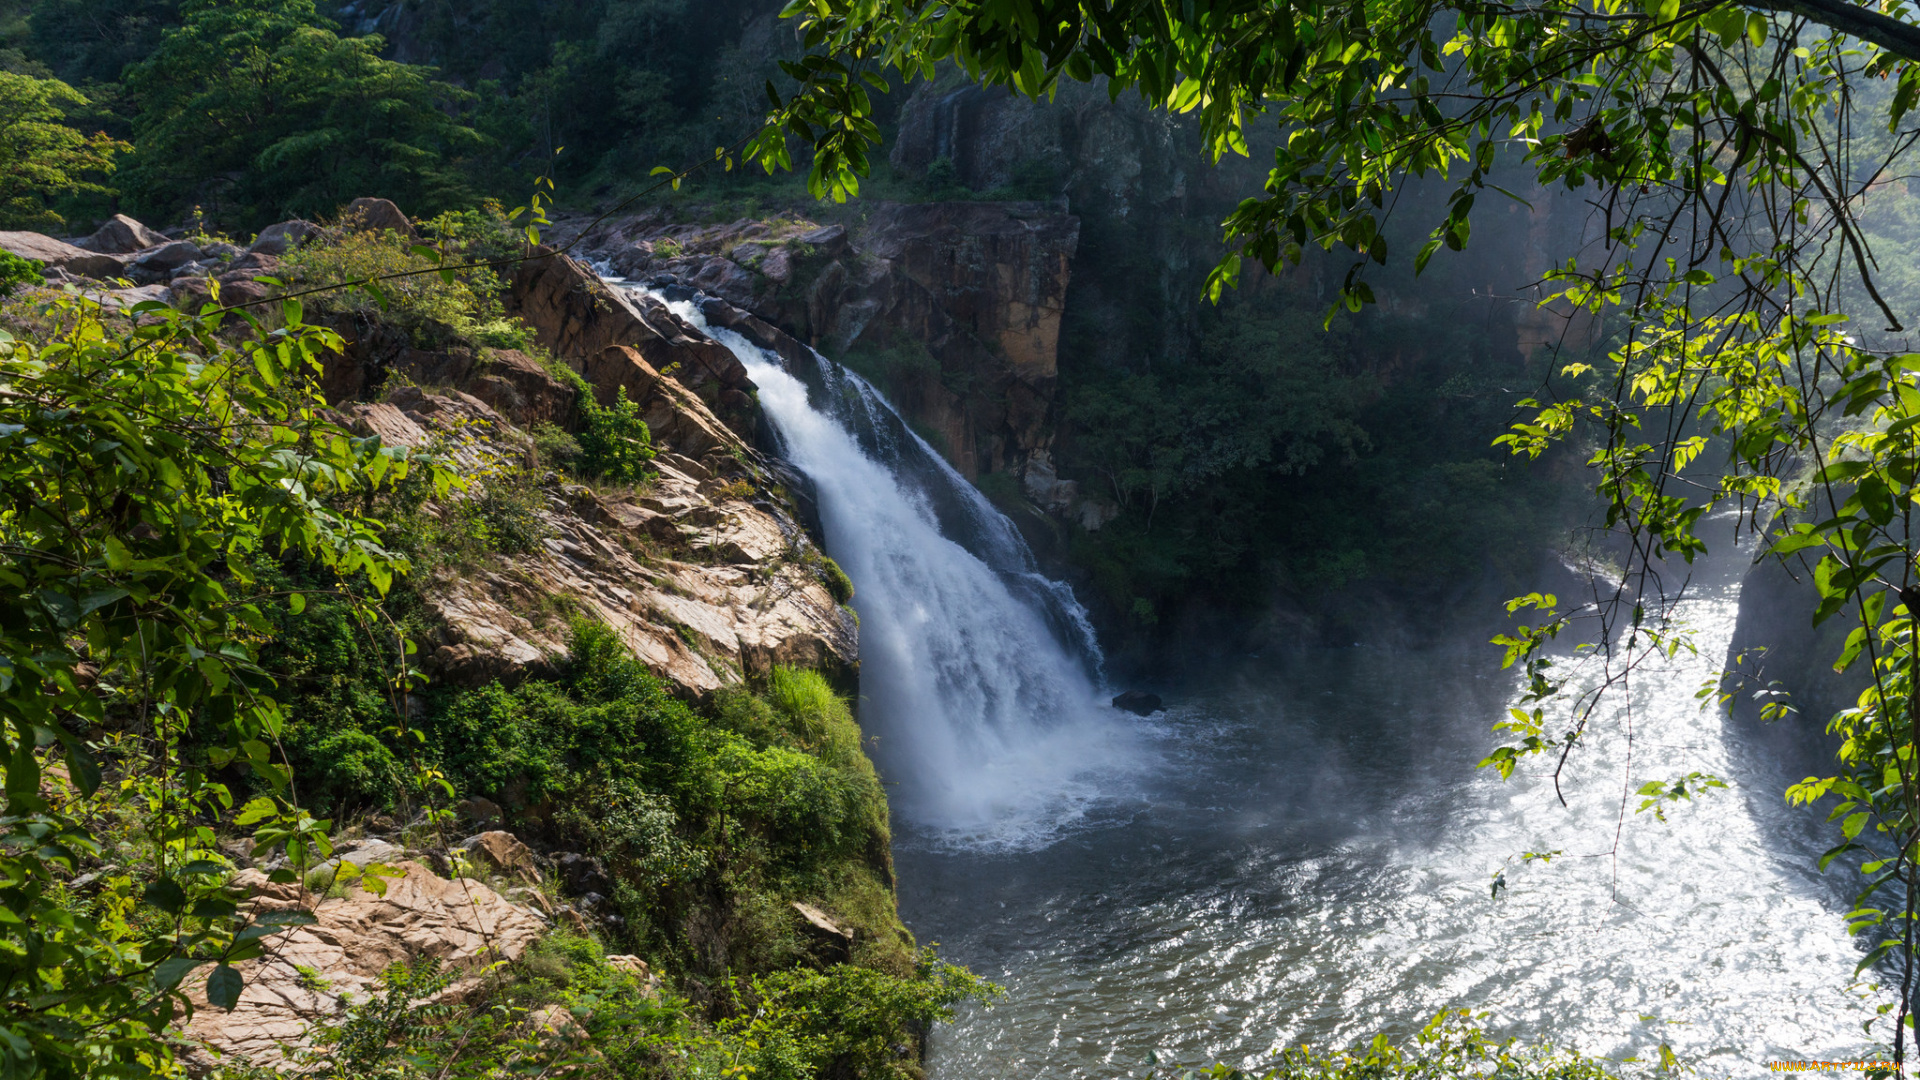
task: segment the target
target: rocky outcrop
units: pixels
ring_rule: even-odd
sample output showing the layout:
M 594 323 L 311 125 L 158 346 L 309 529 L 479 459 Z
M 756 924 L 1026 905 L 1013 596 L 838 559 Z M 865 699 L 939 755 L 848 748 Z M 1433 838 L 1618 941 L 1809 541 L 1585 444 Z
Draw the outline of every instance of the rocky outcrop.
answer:
M 882 206 L 854 229 L 791 217 L 711 226 L 673 224 L 658 211 L 604 226 L 582 240 L 583 248 L 622 275 L 722 300 L 734 314 L 707 312 L 710 323 L 729 326 L 778 351 L 789 334 L 875 377 L 907 416 L 934 434 L 952 463 L 970 475 L 1019 465 L 1044 447 L 1071 261 L 1078 241 L 1078 222 L 1055 204 L 1026 202 L 951 202 Z
M 516 959 L 546 931 L 546 921 L 531 908 L 509 901 L 480 880 L 441 878 L 419 862 L 402 862 L 379 894 L 357 887 L 341 898 L 318 899 L 295 883 L 275 884 L 259 869 L 241 871 L 233 887 L 259 912 L 310 906 L 316 923 L 272 936 L 266 956 L 236 965 L 246 983 L 232 1012 L 212 1007 L 206 996 L 204 977 L 191 979 L 186 989 L 195 1011 L 185 1036 L 203 1047 L 194 1057 L 201 1069 L 237 1059 L 268 1068 L 282 1063 L 282 1046 L 303 1047 L 313 1022 L 337 1014 L 345 997 L 363 1001 L 379 992 L 380 975 L 391 966 L 433 956 L 456 970 L 467 971 L 495 961 Z M 446 992 L 457 997 L 464 989 L 458 982 Z
M 545 673 L 566 651 L 570 629 L 567 610 L 606 622 L 655 674 L 694 698 L 779 664 L 832 670 L 849 668 L 858 658 L 853 616 L 837 605 L 814 566 L 819 559 L 793 511 L 770 497 L 771 479 L 736 438 L 697 459 L 669 450 L 655 460 L 659 478 L 644 490 L 622 495 L 598 494 L 582 485 L 553 482 L 543 489 L 540 548 L 423 582 L 421 590 L 441 629 L 426 647 L 426 666 L 434 676 L 460 685 Z M 522 452 L 518 434 L 480 400 L 462 393 L 432 394 L 410 387 L 383 402 L 352 404 L 343 413 L 355 428 L 390 445 L 418 447 L 440 438 L 458 464 L 479 473 Z M 683 408 L 697 416 L 698 400 L 681 399 Z M 725 432 L 709 418 L 708 431 Z
M 541 247 L 516 268 L 506 300 L 508 310 L 535 328 L 538 342 L 584 374 L 591 363 L 616 347 L 633 350 L 653 371 L 672 370 L 675 384 L 693 392 L 707 409 L 740 436 L 752 439 L 755 417 L 746 370 L 728 349 L 659 305 L 607 286 L 593 271 L 570 258 Z M 589 374 L 588 381 L 600 386 L 600 380 Z M 638 402 L 637 386 L 628 392 Z

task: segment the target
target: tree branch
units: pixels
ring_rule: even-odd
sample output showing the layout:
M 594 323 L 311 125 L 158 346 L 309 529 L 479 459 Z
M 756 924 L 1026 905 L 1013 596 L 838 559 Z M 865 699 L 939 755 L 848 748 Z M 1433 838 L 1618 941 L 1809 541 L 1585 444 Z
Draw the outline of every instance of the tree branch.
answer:
M 1801 16 L 1813 22 L 1877 45 L 1907 60 L 1920 62 L 1920 27 L 1871 9 L 1858 6 L 1846 0 L 1741 0 L 1742 6 Z

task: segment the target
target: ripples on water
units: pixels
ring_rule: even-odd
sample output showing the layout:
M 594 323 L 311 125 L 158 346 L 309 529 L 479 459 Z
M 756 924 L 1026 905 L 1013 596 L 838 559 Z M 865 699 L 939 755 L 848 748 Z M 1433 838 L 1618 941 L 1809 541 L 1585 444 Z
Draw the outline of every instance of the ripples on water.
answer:
M 1406 1035 L 1443 1006 L 1490 1010 L 1496 1030 L 1614 1057 L 1657 1055 L 1662 1042 L 1707 1075 L 1749 1074 L 1773 1058 L 1844 1058 L 1867 1048 L 1860 1029 L 1876 1002 L 1851 980 L 1859 949 L 1845 934 L 1833 883 L 1817 879 L 1805 858 L 1808 824 L 1771 790 L 1744 797 L 1728 724 L 1693 697 L 1724 652 L 1735 614 L 1738 554 L 1721 558 L 1683 605 L 1701 652 L 1635 677 L 1635 783 L 1697 770 L 1727 776 L 1736 784 L 1656 818 L 1629 810 L 1617 857 L 1611 856 L 1626 746 L 1612 738 L 1575 755 L 1563 809 L 1541 777 L 1504 782 L 1475 767 L 1516 685 L 1488 646 L 1401 654 L 1351 648 L 1260 659 L 1142 730 L 1160 758 L 1150 787 L 1106 801 L 1103 822 L 1042 850 L 1016 854 L 965 853 L 899 838 L 902 912 L 921 939 L 1006 986 L 1010 997 L 991 1009 L 972 1008 L 934 1034 L 930 1066 L 936 1080 L 1141 1076 L 1149 1050 L 1168 1062 L 1257 1064 L 1279 1045 L 1350 1046 L 1381 1030 Z M 1564 850 L 1550 865 L 1521 865 L 1522 851 Z M 1489 885 L 1503 867 L 1508 887 L 1496 901 Z M 1619 697 L 1606 722 L 1622 723 Z

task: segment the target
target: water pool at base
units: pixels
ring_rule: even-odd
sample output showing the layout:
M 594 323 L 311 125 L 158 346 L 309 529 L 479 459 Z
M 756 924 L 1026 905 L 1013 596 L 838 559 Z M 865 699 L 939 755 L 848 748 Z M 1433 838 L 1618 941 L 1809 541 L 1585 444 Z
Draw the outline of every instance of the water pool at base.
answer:
M 1488 1011 L 1495 1030 L 1614 1057 L 1658 1058 L 1661 1043 L 1706 1075 L 1752 1075 L 1772 1059 L 1847 1058 L 1872 1047 L 1861 1028 L 1880 1000 L 1852 977 L 1861 949 L 1844 931 L 1844 870 L 1825 881 L 1812 868 L 1825 835 L 1782 801 L 1777 777 L 1744 763 L 1739 726 L 1694 699 L 1727 647 L 1744 559 L 1735 552 L 1702 569 L 1683 607 L 1702 649 L 1644 674 L 1632 690 L 1636 782 L 1698 770 L 1727 777 L 1732 784 L 1657 818 L 1621 808 L 1625 742 L 1591 745 L 1568 770 L 1564 809 L 1547 780 L 1475 770 L 1516 685 L 1487 645 L 1398 653 L 1352 648 L 1253 659 L 1141 727 L 1156 763 L 1138 791 L 1100 806 L 1100 821 L 1037 851 L 967 851 L 907 828 L 896 846 L 903 915 L 918 937 L 1008 989 L 991 1010 L 971 1006 L 933 1035 L 929 1065 L 936 1080 L 1142 1076 L 1149 1051 L 1165 1063 L 1257 1065 L 1278 1046 L 1349 1047 L 1381 1031 L 1405 1036 L 1446 1006 Z M 1551 864 L 1523 863 L 1523 852 L 1558 850 Z M 1624 697 L 1602 719 L 1625 723 Z

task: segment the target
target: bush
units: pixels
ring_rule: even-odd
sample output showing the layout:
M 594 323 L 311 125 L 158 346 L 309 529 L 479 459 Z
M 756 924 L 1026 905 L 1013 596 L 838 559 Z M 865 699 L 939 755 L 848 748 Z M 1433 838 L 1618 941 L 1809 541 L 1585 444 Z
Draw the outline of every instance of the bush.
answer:
M 925 1031 L 936 1021 L 951 1019 L 954 1006 L 966 1000 L 990 1000 L 1001 993 L 1000 988 L 959 967 L 938 960 L 931 951 L 921 951 L 910 979 L 847 964 L 824 970 L 795 969 L 764 976 L 753 983 L 754 1009 L 750 1015 L 720 1025 L 723 1045 L 737 1045 L 751 1057 L 755 1075 L 806 1080 L 820 1076 L 852 1076 L 898 1080 L 918 1080 L 921 1073 L 904 1033 Z
M 536 423 L 530 432 L 537 460 L 543 465 L 568 470 L 574 470 L 583 451 L 581 445 L 573 435 L 549 421 L 541 421 Z
M 551 534 L 551 529 L 539 513 L 545 506 L 545 495 L 534 479 L 521 469 L 499 470 L 485 479 L 483 491 L 453 503 L 453 517 L 473 540 L 489 551 L 508 555 L 525 554 L 537 549 L 541 541 Z
M 0 296 L 10 296 L 22 286 L 40 284 L 43 280 L 43 264 L 37 261 L 25 259 L 9 252 L 0 251 Z
M 481 268 L 445 275 L 429 272 L 380 282 L 374 289 L 341 290 L 323 294 L 313 301 L 320 311 L 374 317 L 406 333 L 417 347 L 438 348 L 461 342 L 499 347 L 523 347 L 524 329 L 506 317 L 496 293 L 504 284 L 492 270 Z M 429 270 L 440 264 L 412 251 L 413 241 L 396 233 L 383 231 L 346 231 L 332 229 L 283 257 L 280 274 L 293 284 L 309 286 L 345 282 L 410 271 Z
M 613 483 L 639 483 L 651 480 L 656 474 L 645 466 L 654 456 L 649 427 L 639 418 L 637 405 L 629 400 L 625 388 L 621 386 L 611 407 L 601 407 L 589 393 L 579 397 L 584 426 L 578 436 L 580 473 L 585 476 Z
M 648 790 L 675 794 L 691 782 L 703 753 L 697 734 L 701 725 L 684 704 L 671 698 L 657 679 L 627 655 L 617 636 L 601 625 L 582 620 L 574 629 L 572 653 L 564 681 L 533 680 L 510 689 L 494 684 L 460 695 L 429 722 L 450 779 L 462 794 L 484 794 L 514 813 L 572 794 L 596 776 L 630 779 Z
M 400 763 L 389 748 L 373 735 L 358 728 L 319 729 L 309 725 L 291 726 L 286 741 L 289 755 L 300 764 L 299 779 L 308 805 L 327 808 L 336 815 L 358 807 L 391 807 L 403 788 L 404 774 Z
M 1610 1080 L 1615 1075 L 1604 1061 L 1542 1046 L 1522 1047 L 1514 1040 L 1496 1041 L 1474 1023 L 1470 1012 L 1449 1010 L 1438 1013 L 1410 1043 L 1397 1046 L 1380 1034 L 1364 1049 L 1317 1054 L 1302 1046 L 1279 1052 L 1275 1066 L 1257 1074 L 1224 1065 L 1167 1073 L 1168 1080 L 1329 1080 L 1467 1080 L 1484 1077 L 1502 1080 Z M 1676 1074 L 1681 1071 L 1663 1044 L 1661 1072 Z

